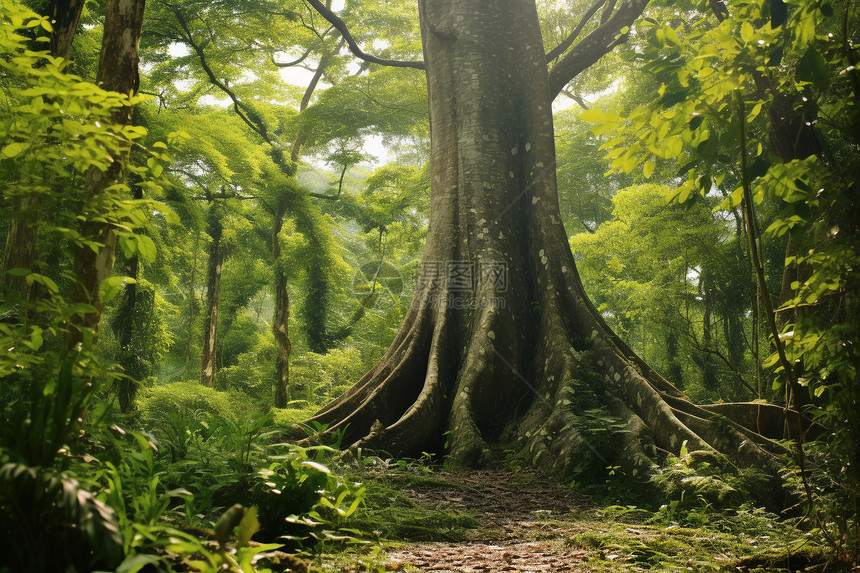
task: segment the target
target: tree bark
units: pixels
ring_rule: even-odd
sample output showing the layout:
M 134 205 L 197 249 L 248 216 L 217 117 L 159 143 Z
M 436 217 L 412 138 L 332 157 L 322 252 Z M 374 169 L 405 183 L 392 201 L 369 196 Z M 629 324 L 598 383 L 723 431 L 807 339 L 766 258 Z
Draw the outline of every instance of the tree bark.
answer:
M 119 362 L 128 378 L 119 379 L 116 383 L 117 394 L 121 412 L 126 414 L 131 412 L 137 391 L 137 364 L 140 359 L 133 350 L 132 345 L 136 326 L 134 321 L 135 311 L 138 304 L 138 285 L 134 283 L 127 285 L 114 326 L 120 349 Z M 139 277 L 139 258 L 136 254 L 129 262 L 129 276 L 136 281 Z
M 139 60 L 139 42 L 145 8 L 145 0 L 110 0 L 107 7 L 97 80 L 97 84 L 104 89 L 127 94 L 136 93 L 139 86 L 138 66 Z M 101 244 L 95 250 L 87 246 L 78 249 L 74 263 L 75 282 L 70 295 L 71 302 L 90 303 L 96 311 L 77 316 L 67 341 L 73 346 L 85 339 L 87 332 L 96 333 L 104 305 L 99 289 L 103 281 L 112 274 L 116 244 L 116 237 L 112 225 L 97 221 L 87 221 L 82 225 L 81 236 Z M 93 199 L 102 194 L 109 187 L 121 179 L 127 160 L 127 153 L 116 158 L 105 172 L 91 167 L 86 176 L 86 192 L 89 199 Z M 132 108 L 127 106 L 116 113 L 112 119 L 116 124 L 127 125 L 131 124 Z
M 53 56 L 65 59 L 68 59 L 74 37 L 76 33 L 85 2 L 84 0 L 55 0 L 54 2 L 51 22 L 53 29 L 53 33 L 51 37 L 50 49 Z
M 223 228 L 218 212 L 217 203 L 213 203 L 209 209 L 208 233 L 212 239 L 208 260 L 207 285 L 207 298 L 201 366 L 201 384 L 208 387 L 215 387 L 217 369 L 217 338 L 218 314 L 220 299 L 222 269 L 225 257 L 223 245 L 221 244 Z
M 431 134 L 431 218 L 419 282 L 402 328 L 381 361 L 346 393 L 322 409 L 312 420 L 330 424 L 329 431 L 344 431 L 344 443 L 403 456 L 442 450 L 446 430 L 449 456 L 460 464 L 478 465 L 492 456 L 494 443 L 511 442 L 531 464 L 557 475 L 568 476 L 582 459 L 592 458 L 603 467 L 617 463 L 632 475 L 649 473 L 664 452 L 677 453 L 682 444 L 729 463 L 719 452 L 731 454 L 733 463 L 777 470 L 776 445 L 739 425 L 717 421 L 642 361 L 610 330 L 584 292 L 559 214 L 555 175 L 555 156 L 551 104 L 553 98 L 535 5 L 527 0 L 420 0 L 419 7 L 427 75 Z M 587 411 L 597 407 L 611 413 L 629 427 L 620 444 L 601 444 L 589 435 Z M 505 269 L 505 281 L 492 280 L 491 270 Z
M 286 408 L 288 399 L 289 373 L 289 362 L 292 346 L 289 336 L 289 316 L 290 312 L 287 276 L 281 258 L 281 250 L 279 235 L 283 225 L 286 208 L 286 198 L 281 198 L 278 203 L 274 217 L 272 244 L 272 255 L 275 266 L 275 305 L 272 324 L 276 347 L 275 368 L 276 372 L 274 394 L 274 406 L 278 408 Z
M 119 344 L 118 362 L 126 376 L 117 380 L 114 385 L 116 391 L 121 412 L 126 415 L 132 411 L 139 384 L 147 375 L 144 356 L 134 347 L 135 335 L 142 331 L 148 331 L 137 320 L 140 310 L 142 299 L 149 298 L 146 291 L 141 292 L 137 282 L 141 277 L 140 257 L 136 254 L 128 262 L 128 274 L 135 282 L 127 285 L 118 309 L 110 323 Z M 133 192 L 134 199 L 139 200 L 143 198 L 143 190 L 139 185 L 135 185 Z
M 17 268 L 25 268 L 37 273 L 36 227 L 32 224 L 37 220 L 41 201 L 37 194 L 29 194 L 17 198 L 14 202 L 14 214 L 10 220 L 6 239 L 2 270 L 7 271 Z M 27 284 L 24 276 L 17 276 L 3 272 L 3 282 L 9 293 L 14 293 L 23 300 L 27 299 L 30 288 Z

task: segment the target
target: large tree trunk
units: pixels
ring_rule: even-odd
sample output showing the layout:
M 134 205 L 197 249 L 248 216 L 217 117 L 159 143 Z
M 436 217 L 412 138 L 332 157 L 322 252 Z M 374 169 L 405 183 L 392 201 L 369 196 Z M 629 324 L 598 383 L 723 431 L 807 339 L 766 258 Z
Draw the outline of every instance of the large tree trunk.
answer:
M 145 0 L 110 0 L 107 7 L 97 80 L 97 84 L 104 89 L 126 94 L 137 92 L 139 84 L 138 68 L 139 58 L 139 42 L 145 8 Z M 87 332 L 97 332 L 104 304 L 99 291 L 102 282 L 112 274 L 116 244 L 116 237 L 113 227 L 109 224 L 97 221 L 86 221 L 82 227 L 81 236 L 103 245 L 95 250 L 87 246 L 78 249 L 74 263 L 76 281 L 70 296 L 71 301 L 91 304 L 96 311 L 80 315 L 67 341 L 72 347 L 85 338 Z M 94 198 L 121 179 L 128 156 L 116 158 L 105 172 L 91 167 L 86 176 L 86 190 L 89 198 Z M 112 119 L 116 124 L 127 125 L 131 123 L 132 108 L 126 107 L 116 113 Z
M 534 1 L 522 0 L 420 0 L 420 14 L 427 74 L 431 128 L 431 219 L 419 282 L 405 323 L 382 360 L 352 388 L 312 418 L 330 425 L 330 431 L 345 430 L 345 443 L 406 455 L 441 449 L 444 431 L 449 431 L 449 456 L 459 463 L 475 465 L 491 455 L 494 442 L 512 441 L 532 464 L 559 475 L 570 474 L 584 457 L 595 457 L 602 466 L 618 463 L 632 474 L 649 472 L 662 451 L 677 453 L 683 444 L 716 457 L 724 451 L 738 464 L 776 469 L 774 452 L 781 451 L 769 441 L 740 426 L 717 422 L 638 358 L 606 325 L 583 290 L 561 221 L 556 190 L 552 96 Z M 611 412 L 629 426 L 622 445 L 595 444 L 581 428 L 587 426 L 585 412 L 598 407 Z

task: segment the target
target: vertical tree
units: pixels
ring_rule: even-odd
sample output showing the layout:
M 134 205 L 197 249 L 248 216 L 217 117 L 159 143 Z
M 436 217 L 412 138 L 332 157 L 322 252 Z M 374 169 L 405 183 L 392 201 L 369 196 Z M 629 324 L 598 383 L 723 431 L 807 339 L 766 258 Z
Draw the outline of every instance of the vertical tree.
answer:
M 204 324 L 204 338 L 201 363 L 201 383 L 205 386 L 214 387 L 217 373 L 217 345 L 218 319 L 221 291 L 221 282 L 222 270 L 225 258 L 225 248 L 223 244 L 223 227 L 219 203 L 215 201 L 210 203 L 207 218 L 207 232 L 211 239 L 208 259 L 206 288 L 207 296 Z
M 500 437 L 511 438 L 532 463 L 558 473 L 568 473 L 583 456 L 615 459 L 634 473 L 650 470 L 659 451 L 677 451 L 685 440 L 689 449 L 710 453 L 731 452 L 736 463 L 775 469 L 772 444 L 743 427 L 719 423 L 643 362 L 608 328 L 583 291 L 559 215 L 551 102 L 567 83 L 613 47 L 647 3 L 639 0 L 610 3 L 591 32 L 571 48 L 572 40 L 545 54 L 535 4 L 527 0 L 420 0 L 419 9 L 428 87 L 431 134 L 431 218 L 420 280 L 407 318 L 387 353 L 367 375 L 313 418 L 345 433 L 346 442 L 403 454 L 440 447 L 448 430 L 451 458 L 470 465 L 484 460 Z M 596 407 L 610 410 L 629 425 L 619 452 L 595 451 L 582 427 L 585 410 Z M 332 22 L 338 19 L 315 0 L 308 0 Z M 492 270 L 503 269 L 506 282 L 494 280 Z M 559 60 L 549 70 L 546 61 Z
M 96 84 L 105 89 L 125 94 L 136 94 L 139 84 L 138 68 L 139 56 L 139 45 L 146 0 L 111 0 L 107 6 L 98 72 Z M 84 338 L 84 331 L 97 331 L 104 303 L 100 291 L 103 281 L 112 275 L 117 238 L 113 224 L 96 220 L 85 221 L 80 234 L 87 243 L 77 250 L 74 263 L 76 281 L 70 297 L 71 301 L 89 304 L 93 306 L 93 311 L 78 315 L 68 342 L 72 346 Z M 121 180 L 127 159 L 127 149 L 124 154 L 114 158 L 106 170 L 91 167 L 86 177 L 86 201 L 96 204 L 103 199 L 106 190 Z M 125 107 L 116 113 L 112 121 L 119 125 L 131 125 L 132 107 Z

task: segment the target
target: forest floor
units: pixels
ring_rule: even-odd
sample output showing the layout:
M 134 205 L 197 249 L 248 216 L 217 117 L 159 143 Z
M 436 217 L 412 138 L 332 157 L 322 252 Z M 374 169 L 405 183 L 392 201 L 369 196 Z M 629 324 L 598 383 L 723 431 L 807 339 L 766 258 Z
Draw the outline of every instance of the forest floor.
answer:
M 367 506 L 361 527 L 386 541 L 343 553 L 318 556 L 310 571 L 330 572 L 393 571 L 448 573 L 496 572 L 701 571 L 819 571 L 820 567 L 808 568 L 822 558 L 807 536 L 762 510 L 744 508 L 727 513 L 694 513 L 695 526 L 682 519 L 683 526 L 661 514 L 630 506 L 606 505 L 606 491 L 588 495 L 529 472 L 415 473 L 388 471 L 361 475 L 367 488 Z

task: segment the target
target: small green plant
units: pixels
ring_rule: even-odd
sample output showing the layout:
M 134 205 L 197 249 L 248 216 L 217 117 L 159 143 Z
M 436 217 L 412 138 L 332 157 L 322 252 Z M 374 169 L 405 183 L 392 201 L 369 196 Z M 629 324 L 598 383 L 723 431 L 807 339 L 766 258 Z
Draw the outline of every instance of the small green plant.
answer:
M 106 461 L 103 468 L 96 473 L 95 482 L 103 484 L 98 496 L 100 500 L 114 509 L 117 515 L 125 554 L 131 554 L 151 544 L 163 528 L 159 525 L 173 498 L 190 498 L 192 493 L 184 489 L 167 490 L 161 480 L 162 474 L 157 470 L 154 455 L 154 446 L 145 435 L 138 432 L 127 433 L 134 441 L 136 449 L 126 453 L 118 465 Z M 127 434 L 117 428 L 123 435 Z
M 348 527 L 350 518 L 355 514 L 364 499 L 365 487 L 358 483 L 350 483 L 335 474 L 329 474 L 329 480 L 325 491 L 316 505 L 308 515 L 310 519 L 317 521 L 321 527 L 312 529 L 310 533 L 311 537 L 321 542 L 321 546 L 328 541 L 356 541 L 362 536 L 362 532 L 357 529 Z
M 651 479 L 651 483 L 666 496 L 667 500 L 656 512 L 654 521 L 681 523 L 692 526 L 700 526 L 708 521 L 708 514 L 716 508 L 736 506 L 744 499 L 756 498 L 755 493 L 768 489 L 768 477 L 754 468 L 738 470 L 727 464 L 728 469 L 723 469 L 718 458 L 707 452 L 689 451 L 685 440 L 681 446 L 678 457 L 669 455 L 665 464 Z
M 298 426 L 304 431 L 308 438 L 312 443 L 330 446 L 335 450 L 341 450 L 343 441 L 349 426 L 349 423 L 343 427 L 333 431 L 329 431 L 329 424 L 313 420 L 306 423 L 299 423 Z

